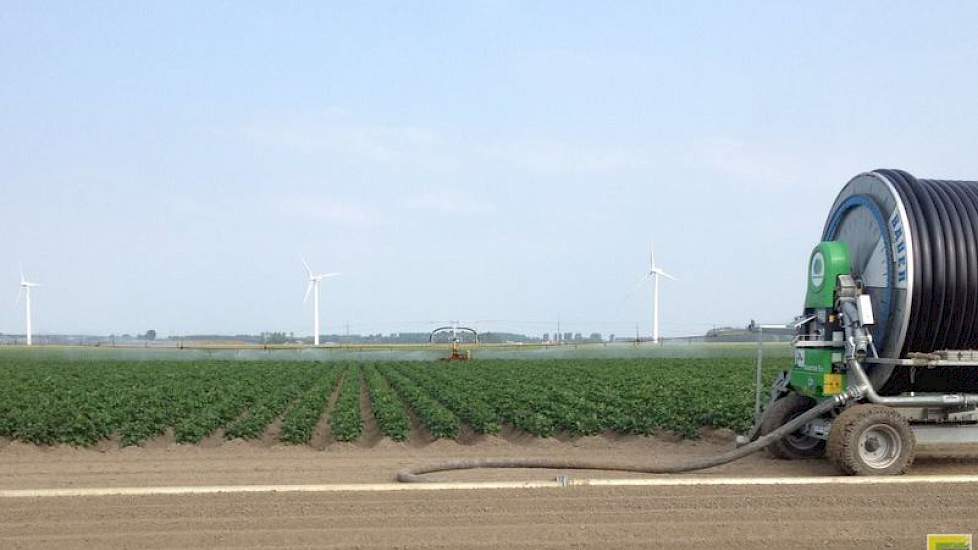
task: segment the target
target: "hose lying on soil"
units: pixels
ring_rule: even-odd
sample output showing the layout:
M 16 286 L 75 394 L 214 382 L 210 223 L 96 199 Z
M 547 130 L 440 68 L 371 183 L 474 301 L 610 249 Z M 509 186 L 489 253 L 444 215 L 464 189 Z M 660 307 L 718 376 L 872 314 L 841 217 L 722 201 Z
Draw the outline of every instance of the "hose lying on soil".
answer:
M 666 474 L 686 472 L 710 468 L 738 460 L 762 449 L 796 431 L 807 422 L 827 413 L 855 396 L 848 393 L 824 401 L 773 431 L 743 446 L 719 455 L 708 457 L 699 457 L 684 461 L 661 465 L 610 461 L 606 462 L 599 461 L 521 458 L 509 459 L 484 459 L 458 460 L 408 468 L 397 472 L 396 481 L 408 483 L 442 481 L 437 479 L 421 477 L 425 474 L 447 471 L 470 469 L 498 469 L 507 468 L 622 471 L 652 474 Z

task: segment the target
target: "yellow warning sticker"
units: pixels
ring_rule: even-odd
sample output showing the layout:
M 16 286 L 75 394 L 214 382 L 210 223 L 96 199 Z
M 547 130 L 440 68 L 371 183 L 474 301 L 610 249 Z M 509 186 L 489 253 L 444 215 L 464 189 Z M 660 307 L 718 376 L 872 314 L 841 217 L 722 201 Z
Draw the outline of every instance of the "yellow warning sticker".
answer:
M 927 550 L 973 550 L 971 534 L 929 534 L 927 537 Z
M 842 374 L 825 374 L 823 378 L 823 395 L 836 395 L 842 393 L 843 389 L 842 384 Z

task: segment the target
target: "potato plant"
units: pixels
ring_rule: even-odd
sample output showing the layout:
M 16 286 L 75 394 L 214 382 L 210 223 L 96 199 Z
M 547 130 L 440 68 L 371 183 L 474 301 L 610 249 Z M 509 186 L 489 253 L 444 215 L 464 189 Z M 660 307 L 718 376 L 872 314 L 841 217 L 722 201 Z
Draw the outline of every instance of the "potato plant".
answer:
M 386 381 L 373 365 L 364 367 L 364 376 L 367 383 L 372 412 L 382 433 L 394 441 L 403 441 L 407 439 L 410 431 L 410 421 L 405 411 L 404 405 L 391 389 Z
M 345 370 L 338 400 L 330 416 L 331 433 L 337 441 L 355 441 L 361 436 L 363 429 L 363 421 L 360 408 L 360 397 L 361 389 L 360 368 L 356 366 L 350 366 Z
M 407 402 L 433 437 L 438 438 L 453 438 L 458 435 L 460 424 L 457 417 L 449 410 L 430 395 L 413 381 L 395 369 L 385 366 L 382 371 L 400 396 Z
M 663 430 L 694 438 L 706 426 L 745 432 L 751 424 L 753 405 L 753 359 L 749 357 L 622 359 L 476 360 L 466 364 L 425 362 L 331 363 L 263 361 L 169 361 L 67 360 L 0 353 L 0 437 L 34 443 L 88 446 L 115 436 L 124 445 L 137 445 L 171 430 L 178 442 L 194 444 L 224 428 L 226 437 L 259 438 L 276 419 L 282 419 L 281 442 L 307 444 L 321 420 L 329 422 L 335 440 L 352 442 L 362 436 L 361 394 L 365 386 L 369 406 L 381 432 L 397 442 L 409 437 L 413 417 L 437 438 L 456 438 L 464 424 L 477 433 L 498 434 L 503 424 L 543 438 L 561 433 L 576 436 L 608 432 L 649 435 Z M 790 364 L 790 357 L 778 357 L 768 363 L 767 379 Z M 338 396 L 332 408 L 327 405 L 334 394 Z
M 332 367 L 318 378 L 284 417 L 280 438 L 284 442 L 294 444 L 304 444 L 309 442 L 319 421 L 326 412 L 326 407 L 342 373 L 342 368 Z
M 453 375 L 453 371 L 444 369 L 434 368 L 421 369 L 412 367 L 411 363 L 406 363 L 397 367 L 398 371 L 411 379 L 477 432 L 485 434 L 495 434 L 501 432 L 500 415 L 491 404 L 484 400 L 484 396 L 473 387 L 467 384 L 460 378 Z
M 270 423 L 283 414 L 316 379 L 316 374 L 324 370 L 321 364 L 298 365 L 297 368 L 282 372 L 269 371 L 265 373 L 266 380 L 263 384 L 264 390 L 243 416 L 227 427 L 225 434 L 226 439 L 240 438 L 247 439 L 256 439 L 261 437 Z

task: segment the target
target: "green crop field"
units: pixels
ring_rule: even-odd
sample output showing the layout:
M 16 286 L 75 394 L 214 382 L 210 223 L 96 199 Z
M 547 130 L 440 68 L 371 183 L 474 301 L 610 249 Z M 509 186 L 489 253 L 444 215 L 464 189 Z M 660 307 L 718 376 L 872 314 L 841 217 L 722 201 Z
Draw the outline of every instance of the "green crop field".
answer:
M 9 354 L 0 357 L 0 437 L 40 444 L 92 445 L 116 437 L 122 445 L 138 445 L 170 431 L 177 442 L 196 443 L 216 433 L 231 438 L 255 439 L 263 437 L 271 424 L 278 423 L 277 437 L 284 443 L 306 444 L 320 426 L 327 426 L 336 441 L 356 441 L 363 437 L 368 413 L 383 436 L 402 442 L 418 429 L 436 438 L 455 438 L 465 430 L 492 435 L 507 426 L 541 437 L 563 434 L 575 436 L 603 433 L 648 434 L 663 430 L 694 438 L 703 426 L 745 431 L 750 425 L 753 405 L 754 360 L 749 356 L 697 358 L 610 358 L 507 360 L 490 359 L 461 363 L 427 362 L 366 362 L 105 360 L 94 357 L 73 361 L 45 355 Z M 791 359 L 778 354 L 766 363 L 766 382 Z

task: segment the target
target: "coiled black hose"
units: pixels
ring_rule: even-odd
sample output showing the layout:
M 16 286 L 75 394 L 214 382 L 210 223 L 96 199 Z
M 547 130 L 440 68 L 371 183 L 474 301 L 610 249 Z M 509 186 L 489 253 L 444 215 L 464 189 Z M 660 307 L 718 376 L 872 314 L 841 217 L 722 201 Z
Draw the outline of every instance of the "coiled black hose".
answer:
M 978 349 L 978 182 L 918 179 L 906 172 L 898 170 L 876 170 L 894 184 L 906 209 L 912 237 L 914 267 L 913 296 L 906 336 L 901 356 L 916 352 L 928 353 L 938 350 Z M 885 393 L 904 391 L 978 391 L 978 369 L 969 366 L 922 370 L 904 369 L 896 370 L 881 390 Z

